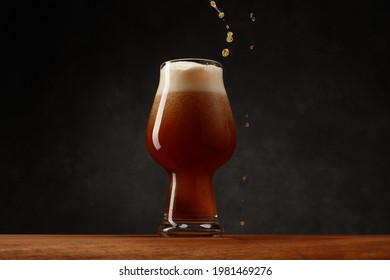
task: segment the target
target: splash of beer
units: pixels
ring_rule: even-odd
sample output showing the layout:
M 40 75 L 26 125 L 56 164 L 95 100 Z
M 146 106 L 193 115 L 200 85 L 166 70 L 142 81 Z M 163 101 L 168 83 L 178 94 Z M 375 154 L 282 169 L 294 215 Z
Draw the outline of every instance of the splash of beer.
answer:
M 253 12 L 250 12 L 250 20 L 253 22 L 257 21 L 256 20 L 256 18 Z M 250 50 L 253 51 L 254 49 L 254 44 L 251 44 L 250 46 Z
M 226 43 L 229 44 L 233 42 L 234 40 L 233 36 L 234 34 L 229 24 L 225 24 L 226 30 Z M 211 7 L 215 9 L 218 14 L 218 17 L 225 22 L 226 22 L 225 13 L 221 11 L 218 7 L 216 2 L 212 0 L 210 0 L 210 3 Z M 244 128 L 249 129 L 253 126 L 252 125 L 249 118 L 249 114 L 245 114 Z M 225 47 L 227 48 L 222 49 L 221 54 L 224 58 L 228 57 L 230 53 L 229 47 Z M 254 12 L 250 10 L 249 15 L 249 20 L 250 20 L 252 24 L 256 22 L 256 18 Z M 247 174 L 241 177 L 241 181 L 244 187 L 248 184 L 248 178 Z M 243 229 L 245 228 L 246 222 L 243 218 L 239 222 L 240 227 Z M 253 43 L 249 45 L 249 49 L 252 53 L 255 48 L 255 46 Z M 244 203 L 244 199 L 242 197 L 241 202 Z
M 220 19 L 224 18 L 224 12 L 220 11 L 218 7 L 217 6 L 216 2 L 214 1 L 210 1 L 210 4 L 218 13 L 219 18 L 222 18 Z
M 211 0 L 210 3 L 211 7 L 215 9 L 218 13 L 218 17 L 224 21 L 225 21 L 225 13 L 219 9 L 216 3 L 216 2 Z M 232 43 L 234 39 L 233 38 L 233 33 L 232 31 L 227 31 L 226 42 L 228 43 Z M 229 48 L 224 48 L 221 53 L 223 58 L 229 56 L 230 52 Z M 230 29 L 230 27 L 227 23 L 226 28 L 228 30 Z

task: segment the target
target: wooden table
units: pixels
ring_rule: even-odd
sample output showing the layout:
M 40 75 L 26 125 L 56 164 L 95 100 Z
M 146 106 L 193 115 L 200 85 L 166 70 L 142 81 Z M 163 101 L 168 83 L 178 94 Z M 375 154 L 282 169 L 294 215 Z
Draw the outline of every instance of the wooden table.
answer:
M 0 259 L 37 259 L 41 260 L 52 259 L 75 259 L 79 260 L 88 259 L 136 259 L 140 260 L 151 259 L 251 259 L 281 260 L 296 259 L 302 260 L 309 259 L 334 259 L 339 260 L 346 259 L 350 260 L 365 259 L 383 259 L 390 260 L 390 235 L 226 235 L 221 238 L 164 238 L 153 235 L 0 235 Z

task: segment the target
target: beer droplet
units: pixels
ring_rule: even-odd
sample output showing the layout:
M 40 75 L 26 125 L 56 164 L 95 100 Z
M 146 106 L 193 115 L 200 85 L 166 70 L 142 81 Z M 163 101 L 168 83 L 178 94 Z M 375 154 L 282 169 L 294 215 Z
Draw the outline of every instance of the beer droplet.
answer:
M 251 45 L 250 48 L 252 51 L 254 49 L 254 45 Z
M 229 54 L 229 49 L 226 48 L 222 50 L 222 55 L 223 57 L 227 57 Z
M 225 13 L 218 8 L 216 1 L 211 0 L 210 3 L 211 7 L 215 9 L 218 13 L 218 17 L 224 22 L 226 22 L 225 17 Z M 232 35 L 233 35 L 232 31 L 230 34 L 229 31 L 226 38 L 226 42 L 229 43 L 233 42 L 234 40 Z M 229 56 L 229 49 L 226 48 L 222 50 L 222 56 L 225 57 Z M 227 23 L 225 26 L 228 31 L 230 28 L 230 27 Z
M 245 225 L 245 221 L 241 220 L 240 222 L 240 226 L 244 226 Z
M 210 1 L 210 4 L 218 13 L 219 18 L 223 19 L 225 15 L 223 14 L 225 13 L 219 10 L 215 1 Z
M 245 125 L 243 125 L 247 128 L 251 126 L 250 125 L 248 118 L 249 120 L 249 114 L 245 114 L 245 120 L 246 118 L 245 123 Z
M 254 22 L 256 19 L 256 17 L 255 17 L 253 12 L 251 12 L 250 15 L 250 19 Z
M 247 176 L 243 176 L 242 179 L 243 182 L 246 182 L 247 180 Z
M 229 43 L 233 42 L 233 32 L 229 31 L 228 30 L 227 35 L 226 41 Z

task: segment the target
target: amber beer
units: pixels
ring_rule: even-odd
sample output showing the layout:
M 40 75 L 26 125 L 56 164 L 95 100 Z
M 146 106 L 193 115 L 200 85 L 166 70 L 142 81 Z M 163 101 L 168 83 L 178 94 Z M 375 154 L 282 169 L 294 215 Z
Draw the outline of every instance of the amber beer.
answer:
M 236 143 L 236 132 L 232 113 L 223 82 L 222 65 L 215 61 L 200 59 L 181 59 L 166 62 L 161 65 L 160 80 L 147 127 L 146 139 L 148 151 L 156 162 L 165 168 L 169 175 L 170 183 L 163 222 L 159 229 L 159 233 L 164 236 L 218 236 L 222 234 L 223 230 L 218 223 L 213 186 L 213 173 L 232 156 Z

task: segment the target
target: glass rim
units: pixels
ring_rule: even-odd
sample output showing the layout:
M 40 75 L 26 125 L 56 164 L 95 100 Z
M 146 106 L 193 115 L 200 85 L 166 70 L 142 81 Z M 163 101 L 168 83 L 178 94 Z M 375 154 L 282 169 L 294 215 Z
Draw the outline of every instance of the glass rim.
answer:
M 166 65 L 170 63 L 178 62 L 182 61 L 193 62 L 198 63 L 204 65 L 213 65 L 218 67 L 223 68 L 222 64 L 219 62 L 215 60 L 202 58 L 178 58 L 180 59 L 176 59 L 168 60 L 164 62 L 160 65 L 160 69 L 161 69 Z

